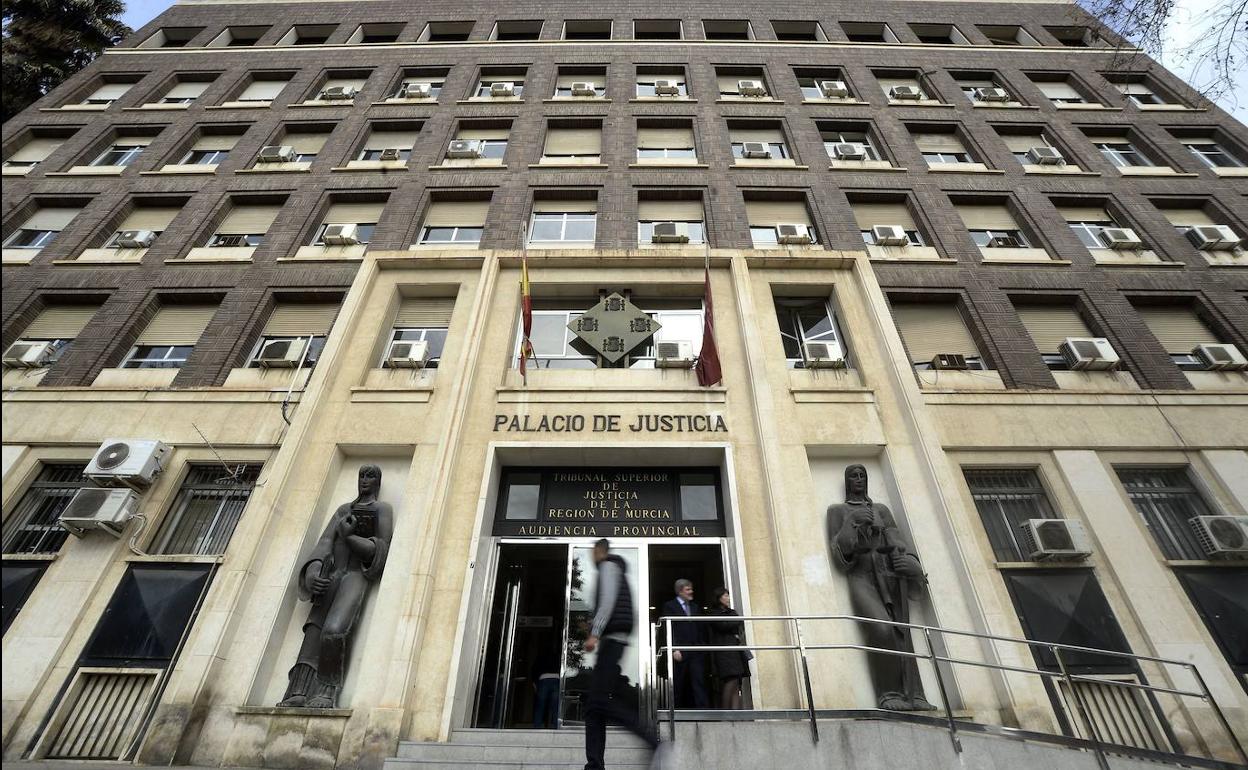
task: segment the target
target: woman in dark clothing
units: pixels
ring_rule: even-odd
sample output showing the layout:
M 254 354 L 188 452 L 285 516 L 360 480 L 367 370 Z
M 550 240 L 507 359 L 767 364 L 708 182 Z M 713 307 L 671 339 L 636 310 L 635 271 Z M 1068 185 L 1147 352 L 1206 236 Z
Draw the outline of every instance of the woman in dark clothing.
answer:
M 719 684 L 719 707 L 726 709 L 742 709 L 742 679 L 750 676 L 748 661 L 754 656 L 747 650 L 717 651 L 711 653 L 712 670 Z M 743 621 L 735 619 L 739 615 L 730 607 L 730 595 L 726 588 L 720 587 L 713 592 L 714 602 L 707 614 L 724 619 L 709 622 L 710 630 L 709 644 L 715 646 L 733 646 L 742 644 Z

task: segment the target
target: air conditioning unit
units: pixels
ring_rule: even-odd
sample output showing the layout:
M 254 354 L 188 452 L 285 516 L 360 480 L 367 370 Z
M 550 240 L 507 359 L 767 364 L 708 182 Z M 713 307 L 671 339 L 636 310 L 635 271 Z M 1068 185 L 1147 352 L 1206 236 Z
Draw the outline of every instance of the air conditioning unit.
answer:
M 303 338 L 272 339 L 264 342 L 255 357 L 255 363 L 261 368 L 292 368 L 300 366 L 307 340 Z
M 46 365 L 54 350 L 51 342 L 29 341 L 18 341 L 7 349 L 3 355 L 3 365 L 8 368 L 38 368 Z
M 83 488 L 78 490 L 57 519 L 62 527 L 78 537 L 83 537 L 88 530 L 99 529 L 119 538 L 131 518 L 135 515 L 140 497 L 133 491 L 127 489 Z
M 1056 519 L 1031 519 L 1020 525 L 1023 534 L 1022 545 L 1030 561 L 1077 561 L 1085 559 L 1091 555 L 1091 544 L 1083 524 L 1077 520 Z
M 779 244 L 794 245 L 805 245 L 813 243 L 813 239 L 809 227 L 804 224 L 776 224 L 777 237 Z
M 653 231 L 651 239 L 651 243 L 688 243 L 690 239 L 688 224 L 684 222 L 656 222 L 653 226 Z
M 836 159 L 847 160 L 865 160 L 867 156 L 866 146 L 861 143 L 849 143 L 838 143 L 834 145 L 834 151 Z
M 1012 237 L 1006 235 L 997 235 L 989 238 L 986 248 L 1012 248 L 1018 246 Z
M 924 97 L 920 88 L 916 86 L 905 85 L 893 86 L 889 93 L 890 98 L 894 100 L 920 100 Z
M 1206 370 L 1235 371 L 1242 371 L 1248 368 L 1248 360 L 1234 344 L 1201 344 L 1192 349 L 1192 354 L 1200 360 Z
M 1112 370 L 1118 368 L 1120 358 L 1106 338 L 1066 338 L 1060 346 L 1060 351 L 1071 370 L 1079 371 Z
M 1116 250 L 1139 250 L 1144 248 L 1144 244 L 1134 230 L 1127 228 L 1109 227 L 1102 229 L 1102 234 L 1109 247 Z
M 738 93 L 743 96 L 758 97 L 763 97 L 767 95 L 767 92 L 762 81 L 754 80 L 738 80 L 737 85 Z
M 385 162 L 393 162 L 402 160 L 402 148 L 384 148 L 379 155 L 379 160 Z
M 1248 558 L 1248 516 L 1220 515 L 1216 516 L 1194 516 L 1189 521 L 1206 555 L 1212 558 Z
M 1188 239 L 1197 249 L 1210 251 L 1225 250 L 1233 250 L 1239 246 L 1241 240 L 1230 227 L 1223 225 L 1215 225 L 1213 226 L 1198 226 L 1190 228 L 1186 234 Z
M 673 80 L 655 80 L 655 93 L 659 96 L 678 96 L 680 93 L 680 85 L 679 81 Z
M 163 469 L 164 462 L 170 451 L 168 445 L 156 440 L 106 439 L 98 449 L 82 474 L 98 483 L 108 486 L 120 484 L 148 486 Z
M 574 96 L 597 96 L 597 90 L 596 85 L 592 82 L 573 82 L 571 85 L 571 94 Z
M 692 342 L 687 340 L 680 340 L 676 341 L 655 341 L 655 368 L 689 368 L 694 364 L 694 358 L 692 348 Z
M 390 343 L 386 359 L 387 365 L 394 368 L 422 368 L 427 364 L 429 357 L 429 343 L 425 340 L 414 341 L 404 340 L 397 340 Z
M 751 158 L 766 159 L 771 157 L 767 143 L 763 142 L 744 142 L 742 146 L 742 153 L 745 158 Z
M 449 144 L 447 155 L 448 158 L 480 158 L 482 146 L 480 140 L 454 140 Z
M 272 145 L 262 147 L 257 158 L 257 162 L 262 163 L 284 163 L 293 162 L 295 157 L 295 150 L 293 146 L 285 145 L 278 146 Z
M 319 96 L 320 100 L 346 100 L 353 99 L 356 94 L 356 89 L 351 86 L 331 86 L 322 90 Z
M 127 249 L 144 249 L 150 247 L 156 237 L 156 233 L 148 230 L 128 230 L 119 232 L 116 241 L 117 247 Z
M 846 361 L 840 354 L 839 350 L 834 344 L 823 342 L 808 342 L 803 344 L 803 354 L 806 367 L 812 369 L 841 369 L 846 367 Z
M 1037 165 L 1065 165 L 1066 162 L 1060 151 L 1052 147 L 1046 146 L 1040 146 L 1029 149 L 1026 155 L 1027 160 L 1030 164 Z
M 428 83 L 406 83 L 400 89 L 396 98 L 413 99 L 422 99 L 432 97 L 432 86 Z
M 873 237 L 876 245 L 883 246 L 907 246 L 909 243 L 909 239 L 903 226 L 889 225 L 882 225 L 872 227 Z
M 514 95 L 515 89 L 515 82 L 495 82 L 490 84 L 490 97 L 510 97 Z
M 354 224 L 332 224 L 327 226 L 322 236 L 322 240 L 325 245 L 332 246 L 343 246 L 358 245 L 360 242 L 357 236 L 357 226 Z
M 975 89 L 974 94 L 975 101 L 992 102 L 1006 102 L 1011 100 L 1010 94 L 1004 89 L 997 87 L 983 87 Z
M 930 365 L 932 369 L 939 370 L 969 370 L 969 365 L 965 356 L 961 354 L 945 353 L 939 353 L 931 360 Z
M 823 81 L 819 82 L 819 90 L 825 98 L 846 98 L 850 96 L 849 90 L 845 81 L 833 80 L 828 81 Z

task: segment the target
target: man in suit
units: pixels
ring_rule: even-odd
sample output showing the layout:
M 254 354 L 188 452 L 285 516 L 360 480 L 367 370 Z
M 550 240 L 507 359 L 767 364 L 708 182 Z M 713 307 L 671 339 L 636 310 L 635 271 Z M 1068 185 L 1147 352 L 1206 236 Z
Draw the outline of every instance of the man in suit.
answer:
M 675 651 L 672 656 L 674 663 L 673 684 L 677 708 L 690 708 L 705 709 L 711 706 L 705 682 L 705 653 L 698 651 Z M 682 578 L 675 582 L 675 597 L 663 605 L 662 616 L 686 617 L 703 615 L 701 608 L 693 602 L 693 586 L 691 581 Z M 707 627 L 702 623 L 673 623 L 672 634 L 674 647 L 705 644 Z

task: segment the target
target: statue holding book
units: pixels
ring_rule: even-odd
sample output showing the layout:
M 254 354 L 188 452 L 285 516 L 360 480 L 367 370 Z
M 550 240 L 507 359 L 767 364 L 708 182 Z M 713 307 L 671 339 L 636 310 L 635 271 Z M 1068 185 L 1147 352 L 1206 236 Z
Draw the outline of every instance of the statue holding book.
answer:
M 377 465 L 365 465 L 359 468 L 357 497 L 351 502 L 339 506 L 299 571 L 298 584 L 301 599 L 312 601 L 312 608 L 303 628 L 304 638 L 295 664 L 289 672 L 289 683 L 284 697 L 278 706 L 325 709 L 335 707 L 343 682 L 350 637 L 363 609 L 370 583 L 378 581 L 384 568 L 393 529 L 393 511 L 390 505 L 378 500 L 382 473 Z

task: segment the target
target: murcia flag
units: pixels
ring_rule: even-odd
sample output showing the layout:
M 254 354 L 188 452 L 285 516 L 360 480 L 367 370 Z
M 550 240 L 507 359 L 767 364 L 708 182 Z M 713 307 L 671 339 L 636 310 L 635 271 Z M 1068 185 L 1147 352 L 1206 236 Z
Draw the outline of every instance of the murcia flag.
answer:
M 702 345 L 695 368 L 699 385 L 704 386 L 716 385 L 722 381 L 722 371 L 714 334 L 713 306 L 711 285 L 709 273 L 709 264 L 705 267 L 704 286 L 704 319 Z
M 522 327 L 522 337 L 519 355 L 518 368 L 527 386 L 527 359 L 534 356 L 534 351 L 530 338 L 532 326 L 532 297 L 527 265 L 527 254 L 522 253 L 521 277 Z

